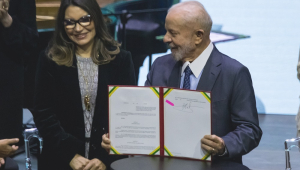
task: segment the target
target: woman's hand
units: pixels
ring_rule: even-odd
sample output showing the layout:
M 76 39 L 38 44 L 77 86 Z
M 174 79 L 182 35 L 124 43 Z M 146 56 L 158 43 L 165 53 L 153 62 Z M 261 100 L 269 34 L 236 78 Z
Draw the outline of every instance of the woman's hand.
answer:
M 104 148 L 109 154 L 109 152 L 111 148 L 111 141 L 110 141 L 108 133 L 106 135 L 105 133 L 102 137 L 102 143 L 101 144 L 102 148 Z
M 0 21 L 4 27 L 10 27 L 12 23 L 12 17 L 8 14 L 9 4 L 9 0 L 0 0 Z
M 95 159 L 90 160 L 89 162 L 83 170 L 106 170 L 106 167 L 104 163 L 98 159 L 95 158 Z
M 70 166 L 73 170 L 83 170 L 90 161 L 82 156 L 78 154 L 76 154 L 69 164 Z

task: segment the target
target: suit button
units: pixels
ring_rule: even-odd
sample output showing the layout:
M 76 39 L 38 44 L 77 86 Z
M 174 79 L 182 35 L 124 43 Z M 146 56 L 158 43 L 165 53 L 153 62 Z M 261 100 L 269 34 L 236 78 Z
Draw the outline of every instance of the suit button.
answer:
M 92 129 L 95 133 L 97 130 L 97 128 L 93 127 Z

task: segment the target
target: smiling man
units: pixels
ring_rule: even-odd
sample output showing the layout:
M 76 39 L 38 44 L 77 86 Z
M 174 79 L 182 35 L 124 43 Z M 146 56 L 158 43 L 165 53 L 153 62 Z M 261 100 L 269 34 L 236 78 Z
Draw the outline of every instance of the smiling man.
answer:
M 212 97 L 212 135 L 208 134 L 201 139 L 201 147 L 212 154 L 214 160 L 221 159 L 231 160 L 237 162 L 242 163 L 242 155 L 248 153 L 258 145 L 262 135 L 259 125 L 254 92 L 251 77 L 247 68 L 237 61 L 219 52 L 216 47 L 212 44 L 209 37 L 212 24 L 211 18 L 201 3 L 194 1 L 188 1 L 177 4 L 170 8 L 166 17 L 165 27 L 167 31 L 163 41 L 171 47 L 172 54 L 160 57 L 154 62 L 145 82 L 145 86 L 166 86 L 194 90 L 211 91 Z

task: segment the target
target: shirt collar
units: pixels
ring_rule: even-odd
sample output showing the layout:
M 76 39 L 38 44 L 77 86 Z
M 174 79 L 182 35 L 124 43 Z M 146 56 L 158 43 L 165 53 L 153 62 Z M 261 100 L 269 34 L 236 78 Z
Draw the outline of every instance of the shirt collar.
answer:
M 204 51 L 191 63 L 188 61 L 187 61 L 183 64 L 181 72 L 181 76 L 183 76 L 184 71 L 187 66 L 189 66 L 193 74 L 197 79 L 203 69 L 213 49 L 213 45 L 211 41 L 210 43 Z

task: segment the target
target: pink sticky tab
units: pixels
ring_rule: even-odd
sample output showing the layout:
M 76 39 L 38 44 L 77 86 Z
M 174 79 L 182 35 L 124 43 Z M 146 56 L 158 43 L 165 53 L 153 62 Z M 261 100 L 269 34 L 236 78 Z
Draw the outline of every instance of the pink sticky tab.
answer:
M 174 104 L 168 100 L 165 101 L 172 106 L 174 106 Z

